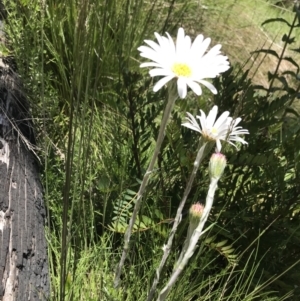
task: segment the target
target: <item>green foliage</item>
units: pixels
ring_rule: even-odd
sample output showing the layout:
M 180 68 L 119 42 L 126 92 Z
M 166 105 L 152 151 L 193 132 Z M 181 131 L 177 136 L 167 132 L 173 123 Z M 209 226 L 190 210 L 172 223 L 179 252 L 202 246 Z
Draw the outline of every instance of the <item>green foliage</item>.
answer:
M 121 197 L 115 201 L 113 212 L 112 222 L 108 227 L 111 231 L 120 233 L 124 234 L 128 225 L 129 219 L 132 213 L 133 205 L 135 202 L 136 192 L 128 189 L 123 193 L 122 193 Z M 163 214 L 157 208 L 151 213 L 149 212 L 150 216 L 142 215 L 138 216 L 133 228 L 133 232 L 140 232 L 149 230 L 153 230 L 165 236 L 166 234 L 166 228 L 164 227 Z M 157 222 L 153 221 L 157 218 Z
M 219 253 L 227 259 L 230 264 L 234 264 L 236 263 L 236 259 L 238 255 L 234 254 L 232 254 L 235 250 L 233 246 L 234 245 L 228 244 L 228 240 L 224 240 L 219 242 L 214 241 L 216 240 L 216 234 L 215 236 L 209 237 L 205 239 L 205 244 L 207 244 L 208 245 L 210 249 L 218 251 Z
M 219 92 L 214 98 L 210 94 L 177 101 L 157 165 L 150 182 L 141 214 L 136 223 L 132 250 L 123 277 L 121 290 L 115 290 L 112 286 L 114 269 L 119 257 L 123 234 L 126 229 L 138 186 L 152 153 L 162 114 L 166 92 L 152 93 L 152 81 L 145 71 L 140 71 L 137 47 L 155 31 L 173 33 L 181 23 L 188 28 L 208 27 L 194 21 L 199 18 L 194 1 L 89 0 L 85 1 L 4 1 L 8 12 L 9 54 L 13 54 L 31 102 L 44 170 L 43 181 L 48 209 L 48 235 L 53 300 L 145 300 L 174 216 L 192 166 L 198 141 L 196 134 L 180 127 L 186 111 L 197 113 L 200 108 L 207 111 L 213 103 L 219 105 L 220 111 L 229 110 L 233 116 L 241 116 L 250 134 L 246 139 L 250 145 L 238 151 L 230 147 L 223 147 L 229 162 L 208 225 L 215 224 L 202 242 L 180 282 L 170 295 L 171 300 L 299 300 L 299 292 L 295 290 L 295 297 L 290 296 L 300 276 L 296 266 L 284 274 L 287 269 L 299 261 L 299 216 L 300 144 L 299 106 L 296 100 L 299 94 L 299 67 L 295 58 L 284 49 L 282 53 L 266 48 L 253 52 L 252 60 L 259 54 L 274 57 L 278 66 L 287 61 L 293 66 L 285 71 L 269 69 L 269 86 L 252 83 L 253 70 L 232 69 L 214 82 Z M 180 253 L 185 237 L 187 221 L 184 215 L 172 254 L 163 272 L 162 285 L 173 269 L 172 262 Z M 193 186 L 189 204 L 205 198 L 208 181 L 205 161 Z M 286 33 L 281 39 L 287 47 L 292 46 L 297 37 Z M 299 22 L 277 18 L 278 22 L 294 28 Z M 221 7 L 215 6 L 209 10 L 214 14 Z M 270 27 L 274 18 L 264 23 Z

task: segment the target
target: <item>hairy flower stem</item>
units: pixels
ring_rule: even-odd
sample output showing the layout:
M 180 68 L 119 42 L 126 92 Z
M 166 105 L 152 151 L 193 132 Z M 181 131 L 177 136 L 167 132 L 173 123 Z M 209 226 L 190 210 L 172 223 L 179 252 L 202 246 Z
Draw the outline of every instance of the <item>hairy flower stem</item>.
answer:
M 179 257 L 181 258 L 179 260 L 176 264 L 172 274 L 167 284 L 160 293 L 158 297 L 157 301 L 164 301 L 166 298 L 170 290 L 175 283 L 181 273 L 188 262 L 189 258 L 193 255 L 194 251 L 195 251 L 196 245 L 202 233 L 203 228 L 207 220 L 212 207 L 215 192 L 217 188 L 217 185 L 219 178 L 211 178 L 208 192 L 206 200 L 206 204 L 201 218 L 198 225 L 193 234 L 190 240 L 189 245 L 184 255 Z
M 114 286 L 117 287 L 119 286 L 121 273 L 123 266 L 129 250 L 129 244 L 132 231 L 138 213 L 141 206 L 142 200 L 143 195 L 149 179 L 149 177 L 152 172 L 162 145 L 163 139 L 164 141 L 166 127 L 176 100 L 179 97 L 172 82 L 168 86 L 168 101 L 164 111 L 163 116 L 160 127 L 155 149 L 151 160 L 147 170 L 144 176 L 138 192 L 136 197 L 135 206 L 127 228 L 124 237 L 124 245 L 122 255 L 119 263 L 116 269 L 115 277 L 114 282 Z
M 172 245 L 173 239 L 175 235 L 178 226 L 181 220 L 182 211 L 184 207 L 186 201 L 189 194 L 198 169 L 200 164 L 207 153 L 211 150 L 212 146 L 211 144 L 205 141 L 201 137 L 199 149 L 196 159 L 194 162 L 193 170 L 188 181 L 181 201 L 178 208 L 171 232 L 170 233 L 167 244 L 163 248 L 164 253 L 161 261 L 156 271 L 156 276 L 154 280 L 151 288 L 146 301 L 152 301 L 160 276 L 162 269 L 169 255 Z

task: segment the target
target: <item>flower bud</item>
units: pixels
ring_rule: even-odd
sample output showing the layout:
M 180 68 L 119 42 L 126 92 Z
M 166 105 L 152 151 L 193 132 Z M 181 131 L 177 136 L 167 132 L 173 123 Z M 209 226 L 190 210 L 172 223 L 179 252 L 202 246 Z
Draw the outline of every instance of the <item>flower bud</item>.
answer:
M 215 153 L 211 156 L 209 164 L 209 174 L 211 178 L 220 179 L 223 173 L 226 166 L 226 158 L 223 154 L 219 153 Z
M 191 220 L 195 220 L 199 221 L 200 220 L 203 213 L 204 207 L 201 203 L 198 202 L 194 204 L 190 207 L 189 214 Z

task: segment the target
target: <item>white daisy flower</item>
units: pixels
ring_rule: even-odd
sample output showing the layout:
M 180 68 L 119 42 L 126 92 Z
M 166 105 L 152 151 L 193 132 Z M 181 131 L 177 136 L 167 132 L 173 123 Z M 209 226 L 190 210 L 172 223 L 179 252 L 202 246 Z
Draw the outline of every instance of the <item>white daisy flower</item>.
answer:
M 225 111 L 216 121 L 216 117 L 218 112 L 218 107 L 214 106 L 209 112 L 208 116 L 200 109 L 201 116 L 197 115 L 195 119 L 195 117 L 191 114 L 187 112 L 187 122 L 183 123 L 182 125 L 198 132 L 202 135 L 205 140 L 211 141 L 215 141 L 217 146 L 217 151 L 220 152 L 221 150 L 221 140 L 226 141 L 236 147 L 236 145 L 232 142 L 239 142 L 243 144 L 247 144 L 247 142 L 242 138 L 238 136 L 241 135 L 249 134 L 248 130 L 244 129 L 238 125 L 242 118 L 238 118 L 234 120 L 229 116 L 229 112 Z M 196 118 L 200 121 L 200 126 L 196 119 Z
M 208 51 L 207 50 L 212 39 L 208 38 L 204 39 L 203 35 L 198 35 L 192 44 L 189 35 L 185 35 L 183 28 L 179 28 L 177 36 L 176 45 L 168 33 L 166 33 L 167 37 L 161 36 L 156 32 L 155 35 L 158 43 L 150 40 L 144 40 L 148 46 L 142 46 L 138 48 L 141 56 L 151 60 L 151 62 L 143 63 L 139 67 L 155 67 L 149 73 L 151 77 L 160 76 L 164 76 L 154 86 L 153 90 L 156 92 L 168 82 L 174 78 L 177 78 L 177 87 L 180 98 L 185 98 L 187 94 L 187 85 L 198 95 L 202 95 L 202 90 L 199 84 L 206 86 L 212 93 L 217 94 L 216 88 L 210 83 L 203 79 L 208 78 L 214 78 L 221 73 L 229 69 L 228 57 L 221 55 L 220 50 L 222 46 L 218 44 Z
M 230 117 L 229 116 L 227 120 L 229 125 L 227 142 L 235 146 L 236 148 L 236 145 L 231 141 L 238 142 L 239 142 L 243 144 L 249 144 L 242 138 L 238 136 L 241 135 L 249 134 L 248 130 L 244 129 L 240 126 L 236 126 L 240 123 L 241 119 L 241 118 L 234 119 L 234 120 Z

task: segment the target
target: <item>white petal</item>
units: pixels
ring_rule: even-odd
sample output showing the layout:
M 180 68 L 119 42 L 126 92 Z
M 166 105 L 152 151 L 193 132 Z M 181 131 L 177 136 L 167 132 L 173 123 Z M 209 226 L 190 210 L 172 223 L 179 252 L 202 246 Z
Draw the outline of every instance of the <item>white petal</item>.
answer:
M 200 112 L 200 117 L 199 115 L 195 116 L 200 120 L 201 128 L 201 129 L 205 131 L 206 129 L 206 115 L 201 109 Z
M 200 129 L 200 128 L 196 119 L 191 113 L 187 112 L 186 114 L 189 116 L 185 118 L 187 119 L 187 120 L 196 127 L 198 127 L 199 131 Z
M 155 32 L 154 34 L 161 48 L 162 44 L 163 46 L 163 41 L 162 36 L 161 36 L 157 33 Z
M 142 63 L 140 66 L 140 68 L 147 67 L 161 67 L 161 65 L 157 63 L 151 62 L 145 62 L 147 63 Z
M 184 43 L 184 52 L 187 53 L 190 51 L 191 45 L 191 38 L 189 36 L 185 36 Z
M 208 88 L 213 94 L 217 94 L 217 91 L 215 87 L 210 83 L 206 81 L 201 79 L 202 80 L 199 80 L 197 81 L 201 83 Z
M 219 118 L 217 120 L 214 125 L 215 128 L 219 128 L 224 124 L 226 125 L 227 117 L 228 117 L 230 113 L 228 111 L 224 111 L 226 112 L 223 112 Z M 226 126 L 226 128 L 227 130 L 228 126 Z
M 161 48 L 158 44 L 151 40 L 144 40 L 145 43 L 149 45 L 152 49 L 158 52 L 158 50 L 159 52 Z M 139 51 L 139 48 L 138 49 Z
M 228 117 L 227 119 L 227 123 L 229 127 L 232 123 L 233 118 L 232 117 Z
M 184 126 L 196 131 L 200 133 L 201 133 L 201 130 L 197 122 L 197 121 L 193 115 L 188 112 L 187 113 L 188 117 L 186 118 L 187 122 L 183 123 L 182 126 Z
M 188 128 L 198 132 L 201 133 L 201 131 L 198 127 L 193 125 L 189 123 L 183 123 L 182 126 L 184 126 Z
M 156 92 L 162 88 L 165 84 L 171 80 L 174 76 L 167 76 L 161 79 L 154 85 L 153 90 L 155 92 Z
M 202 43 L 203 44 L 199 45 L 198 54 L 199 58 L 200 56 L 201 58 L 207 49 L 211 41 L 211 39 L 210 38 L 206 38 Z
M 222 146 L 220 141 L 218 138 L 216 141 L 216 145 L 218 152 L 222 152 L 221 151 Z
M 164 61 L 164 57 L 160 56 L 162 55 L 155 52 L 152 50 L 153 51 L 149 51 L 141 53 L 140 56 L 147 58 L 153 61 L 154 62 L 161 64 L 165 63 L 162 61 Z
M 234 135 L 242 135 L 249 134 L 249 131 L 245 129 L 242 129 L 238 130 L 233 130 L 231 134 Z
M 215 122 L 218 111 L 218 107 L 216 106 L 214 106 L 210 111 L 207 117 L 206 122 L 206 127 L 209 129 L 211 129 L 213 126 Z
M 204 38 L 202 34 L 201 34 L 197 36 L 193 43 L 191 47 L 191 52 L 195 53 L 199 51 L 198 50 L 200 47 L 202 43 Z
M 202 90 L 199 84 L 193 81 L 187 81 L 187 85 L 191 88 L 196 95 L 198 95 L 198 96 L 202 94 Z
M 151 77 L 158 76 L 169 76 L 173 75 L 174 76 L 173 72 L 171 70 L 159 68 L 155 68 L 155 69 L 150 70 L 149 73 Z
M 170 47 L 172 50 L 172 52 L 174 52 L 175 55 L 176 51 L 175 45 L 173 40 L 169 34 L 169 33 L 166 32 L 167 35 L 169 40 Z
M 242 143 L 243 144 L 249 144 L 242 138 L 237 136 L 235 137 L 230 137 L 230 141 L 237 141 Z
M 232 145 L 237 149 L 237 145 L 233 143 L 229 140 L 227 142 Z
M 235 128 L 238 124 L 239 122 L 240 124 L 241 118 L 238 118 L 234 120 L 233 125 L 232 127 Z
M 180 98 L 183 99 L 186 97 L 187 93 L 187 87 L 186 82 L 183 78 L 179 77 L 181 78 L 178 78 L 177 82 L 177 86 L 178 92 Z
M 217 56 L 220 52 L 220 50 L 222 46 L 219 44 L 217 45 L 216 45 L 207 52 L 207 54 L 203 56 L 203 59 L 210 59 Z
M 179 28 L 178 30 L 176 44 L 176 54 L 180 56 L 182 52 L 182 48 L 184 47 L 184 32 L 183 28 Z
M 149 48 L 151 51 L 151 48 L 147 46 L 141 46 L 136 49 L 141 52 L 148 51 Z

